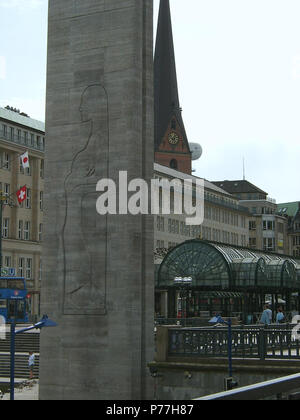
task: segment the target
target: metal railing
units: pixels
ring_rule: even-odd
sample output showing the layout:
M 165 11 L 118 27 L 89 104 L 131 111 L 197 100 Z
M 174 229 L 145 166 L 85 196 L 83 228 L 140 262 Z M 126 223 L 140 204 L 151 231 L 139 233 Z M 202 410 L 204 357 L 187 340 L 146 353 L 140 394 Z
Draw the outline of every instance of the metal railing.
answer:
M 189 327 L 208 326 L 208 320 L 211 319 L 211 315 L 206 317 L 202 317 L 184 318 L 155 318 L 154 323 L 155 321 L 155 325 L 176 325 L 180 326 Z
M 274 396 L 276 396 L 278 400 L 284 399 L 293 400 L 300 400 L 300 392 L 290 394 L 290 392 L 300 389 L 300 374 L 295 374 L 280 378 L 259 383 L 252 385 L 239 388 L 195 399 L 195 400 L 199 401 L 218 400 L 259 400 L 268 398 Z M 283 394 L 287 394 L 288 395 L 284 398 Z
M 205 194 L 205 201 L 211 203 L 230 209 L 231 209 L 248 214 L 250 213 L 248 208 L 237 203 L 232 202 L 230 201 L 226 201 L 226 199 L 217 197 L 217 196 L 212 197 L 209 195 Z
M 264 360 L 269 359 L 300 359 L 300 341 L 293 336 L 293 329 L 294 325 L 279 325 L 266 328 L 257 326 L 232 328 L 232 358 L 247 358 Z M 225 327 L 201 328 L 179 328 L 173 327 L 168 330 L 168 357 L 183 357 L 224 358 L 228 357 L 228 329 Z

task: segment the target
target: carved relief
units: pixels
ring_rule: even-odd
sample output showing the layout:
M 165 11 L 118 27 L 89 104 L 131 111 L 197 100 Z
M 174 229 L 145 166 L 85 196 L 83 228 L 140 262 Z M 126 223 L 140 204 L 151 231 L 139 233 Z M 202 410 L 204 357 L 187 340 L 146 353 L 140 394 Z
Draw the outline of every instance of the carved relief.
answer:
M 98 215 L 96 211 L 96 185 L 100 178 L 108 178 L 109 170 L 109 126 L 108 97 L 105 88 L 97 83 L 87 87 L 82 93 L 79 111 L 81 119 L 81 124 L 88 125 L 89 129 L 89 134 L 83 145 L 75 153 L 72 159 L 69 172 L 64 180 L 65 204 L 65 215 L 62 233 L 64 292 L 63 314 L 91 314 L 100 315 L 106 313 L 106 274 L 107 252 L 107 217 Z

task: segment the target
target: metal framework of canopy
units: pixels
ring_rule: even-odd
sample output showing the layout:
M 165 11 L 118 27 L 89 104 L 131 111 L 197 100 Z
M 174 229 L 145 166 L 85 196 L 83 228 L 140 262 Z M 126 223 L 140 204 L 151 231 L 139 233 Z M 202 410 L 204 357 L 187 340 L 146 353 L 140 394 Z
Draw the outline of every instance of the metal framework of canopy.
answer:
M 176 288 L 174 277 L 192 277 L 190 288 L 200 290 L 245 291 L 250 290 L 279 291 L 283 289 L 293 291 L 300 291 L 300 261 L 284 255 L 263 252 L 255 250 L 196 239 L 184 242 L 171 250 L 165 257 L 160 266 L 157 279 L 157 288 Z

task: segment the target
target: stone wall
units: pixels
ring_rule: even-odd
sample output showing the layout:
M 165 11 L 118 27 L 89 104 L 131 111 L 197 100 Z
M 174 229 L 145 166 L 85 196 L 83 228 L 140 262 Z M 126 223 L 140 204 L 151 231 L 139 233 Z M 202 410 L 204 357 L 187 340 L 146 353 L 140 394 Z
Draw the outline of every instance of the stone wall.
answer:
M 139 178 L 149 181 L 153 176 L 153 9 L 152 0 L 49 0 L 49 23 L 47 81 L 44 221 L 42 301 L 41 311 L 57 322 L 58 327 L 41 332 L 40 399 L 144 399 L 152 397 L 152 388 L 148 387 L 149 373 L 146 365 L 153 357 L 153 218 L 146 215 L 101 215 L 96 212 L 96 202 L 100 195 L 96 190 L 97 181 L 108 178 L 118 185 L 119 171 L 128 171 L 128 180 Z

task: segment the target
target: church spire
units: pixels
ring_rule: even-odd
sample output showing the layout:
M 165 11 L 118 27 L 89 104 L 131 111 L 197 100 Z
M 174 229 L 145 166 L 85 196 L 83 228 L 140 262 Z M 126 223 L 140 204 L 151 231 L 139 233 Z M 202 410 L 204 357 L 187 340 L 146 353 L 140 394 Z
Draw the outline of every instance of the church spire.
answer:
M 161 0 L 159 12 L 154 62 L 154 90 L 155 112 L 155 160 L 160 163 L 166 166 L 170 166 L 182 171 L 190 173 L 191 169 L 191 156 L 187 138 L 182 118 L 179 100 L 174 47 L 172 25 L 169 0 Z M 176 156 L 179 152 L 181 156 Z

